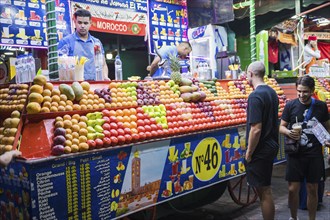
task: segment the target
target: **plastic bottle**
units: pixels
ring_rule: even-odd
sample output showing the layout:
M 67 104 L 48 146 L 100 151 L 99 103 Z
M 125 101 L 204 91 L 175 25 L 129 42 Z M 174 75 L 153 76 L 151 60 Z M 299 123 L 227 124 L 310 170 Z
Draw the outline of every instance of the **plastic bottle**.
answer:
M 31 83 L 36 75 L 35 60 L 33 56 L 31 55 L 33 54 L 29 54 L 28 57 L 28 62 L 30 74 L 29 75 L 29 80 Z
M 17 84 L 22 83 L 21 74 L 22 73 L 21 56 L 19 56 L 16 58 L 15 65 L 15 71 L 16 73 L 15 80 Z
M 121 62 L 120 57 L 118 54 L 115 59 L 115 80 L 121 80 L 123 79 L 122 68 L 122 60 Z
M 30 76 L 28 67 L 28 63 L 26 62 L 28 62 L 27 55 L 23 55 L 23 57 L 21 59 L 21 83 L 29 82 L 30 80 Z
M 262 39 L 261 38 L 259 45 L 259 56 L 260 54 L 259 59 L 260 61 L 264 62 L 264 43 Z
M 100 81 L 104 80 L 103 75 L 103 54 L 101 52 L 97 52 L 95 55 L 95 56 L 94 60 L 95 58 L 96 75 L 96 81 Z

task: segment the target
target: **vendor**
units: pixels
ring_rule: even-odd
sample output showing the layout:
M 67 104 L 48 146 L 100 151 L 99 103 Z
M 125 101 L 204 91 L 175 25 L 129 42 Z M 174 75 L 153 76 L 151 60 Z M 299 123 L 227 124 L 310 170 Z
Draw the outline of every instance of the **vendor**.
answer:
M 321 56 L 319 49 L 318 51 L 317 42 L 317 37 L 313 35 L 308 37 L 308 42 L 305 46 L 304 49 L 304 53 L 305 71 L 307 75 L 310 71 L 310 67 L 314 64 L 316 63 L 316 59 L 319 59 Z
M 149 66 L 147 66 L 147 71 L 149 71 L 151 76 L 154 77 L 161 77 L 163 73 L 163 69 L 162 67 L 163 65 L 167 65 L 167 75 L 165 76 L 170 76 L 170 71 L 171 73 L 170 66 L 170 56 L 178 56 L 181 58 L 186 58 L 186 57 L 192 50 L 192 48 L 189 42 L 182 42 L 176 46 L 172 45 L 173 46 L 164 46 L 159 49 L 158 51 L 156 47 L 155 48 L 157 55 Z
M 104 80 L 110 80 L 108 76 L 108 68 L 105 59 L 103 46 L 100 40 L 92 36 L 89 32 L 91 25 L 91 14 L 88 10 L 82 9 L 78 9 L 74 14 L 74 21 L 76 29 L 74 33 L 67 36 L 60 41 L 58 45 L 59 55 L 76 56 L 83 56 L 88 58 L 88 60 L 84 66 L 84 80 L 96 80 L 96 72 L 95 55 L 98 53 L 102 53 L 102 57 L 100 61 L 102 68 L 102 72 Z

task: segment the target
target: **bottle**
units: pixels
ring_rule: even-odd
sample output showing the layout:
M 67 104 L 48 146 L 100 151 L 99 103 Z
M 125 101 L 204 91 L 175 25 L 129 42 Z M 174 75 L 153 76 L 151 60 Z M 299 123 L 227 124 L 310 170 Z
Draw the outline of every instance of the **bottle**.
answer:
M 122 60 L 121 62 L 120 57 L 118 54 L 115 59 L 115 80 L 121 80 L 123 79 L 122 70 Z
M 22 83 L 22 79 L 20 78 L 22 78 L 21 74 L 22 72 L 21 55 L 20 55 L 16 58 L 15 65 L 15 70 L 16 74 L 15 79 L 16 83 L 18 84 Z
M 264 62 L 264 43 L 262 39 L 260 39 L 259 48 L 259 56 L 260 54 L 259 60 L 263 62 Z
M 31 53 L 29 54 L 28 55 L 28 61 L 30 74 L 29 75 L 29 80 L 31 83 L 36 75 L 35 60 Z
M 100 81 L 104 80 L 103 75 L 103 54 L 101 52 L 97 52 L 95 55 L 94 59 L 95 59 L 96 76 L 95 79 L 96 81 Z

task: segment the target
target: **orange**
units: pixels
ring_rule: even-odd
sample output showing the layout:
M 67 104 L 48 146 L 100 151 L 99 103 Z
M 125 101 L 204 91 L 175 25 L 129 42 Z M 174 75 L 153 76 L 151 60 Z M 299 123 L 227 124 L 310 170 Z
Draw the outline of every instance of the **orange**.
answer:
M 130 111 L 131 116 L 132 115 L 136 115 L 137 112 L 135 108 L 131 108 L 129 109 Z
M 131 126 L 130 122 L 123 122 L 123 126 L 126 128 L 131 128 Z
M 130 128 L 137 128 L 137 123 L 135 121 L 131 121 L 130 124 Z
M 129 109 L 123 109 L 123 113 L 125 116 L 129 116 L 131 113 Z
M 118 116 L 116 117 L 118 121 L 123 122 L 124 120 L 125 119 L 121 116 Z
M 134 114 L 132 114 L 128 117 L 130 117 L 130 121 L 134 122 L 137 121 L 137 116 Z
M 116 111 L 116 116 L 124 116 L 124 114 L 123 110 L 119 109 L 117 110 Z M 117 104 L 118 104 L 118 103 L 117 102 Z
M 126 122 L 130 122 L 131 120 L 130 116 L 125 115 L 124 117 L 123 115 L 123 121 Z

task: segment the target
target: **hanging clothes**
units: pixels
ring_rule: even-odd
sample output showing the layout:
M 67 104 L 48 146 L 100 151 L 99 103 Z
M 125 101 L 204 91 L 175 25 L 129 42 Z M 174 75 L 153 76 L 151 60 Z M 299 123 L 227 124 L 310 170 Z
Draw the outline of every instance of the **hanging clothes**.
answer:
M 274 64 L 278 63 L 278 51 L 279 53 L 278 42 L 275 40 L 277 39 L 270 40 L 272 39 L 269 39 L 268 44 L 268 58 L 269 62 Z

